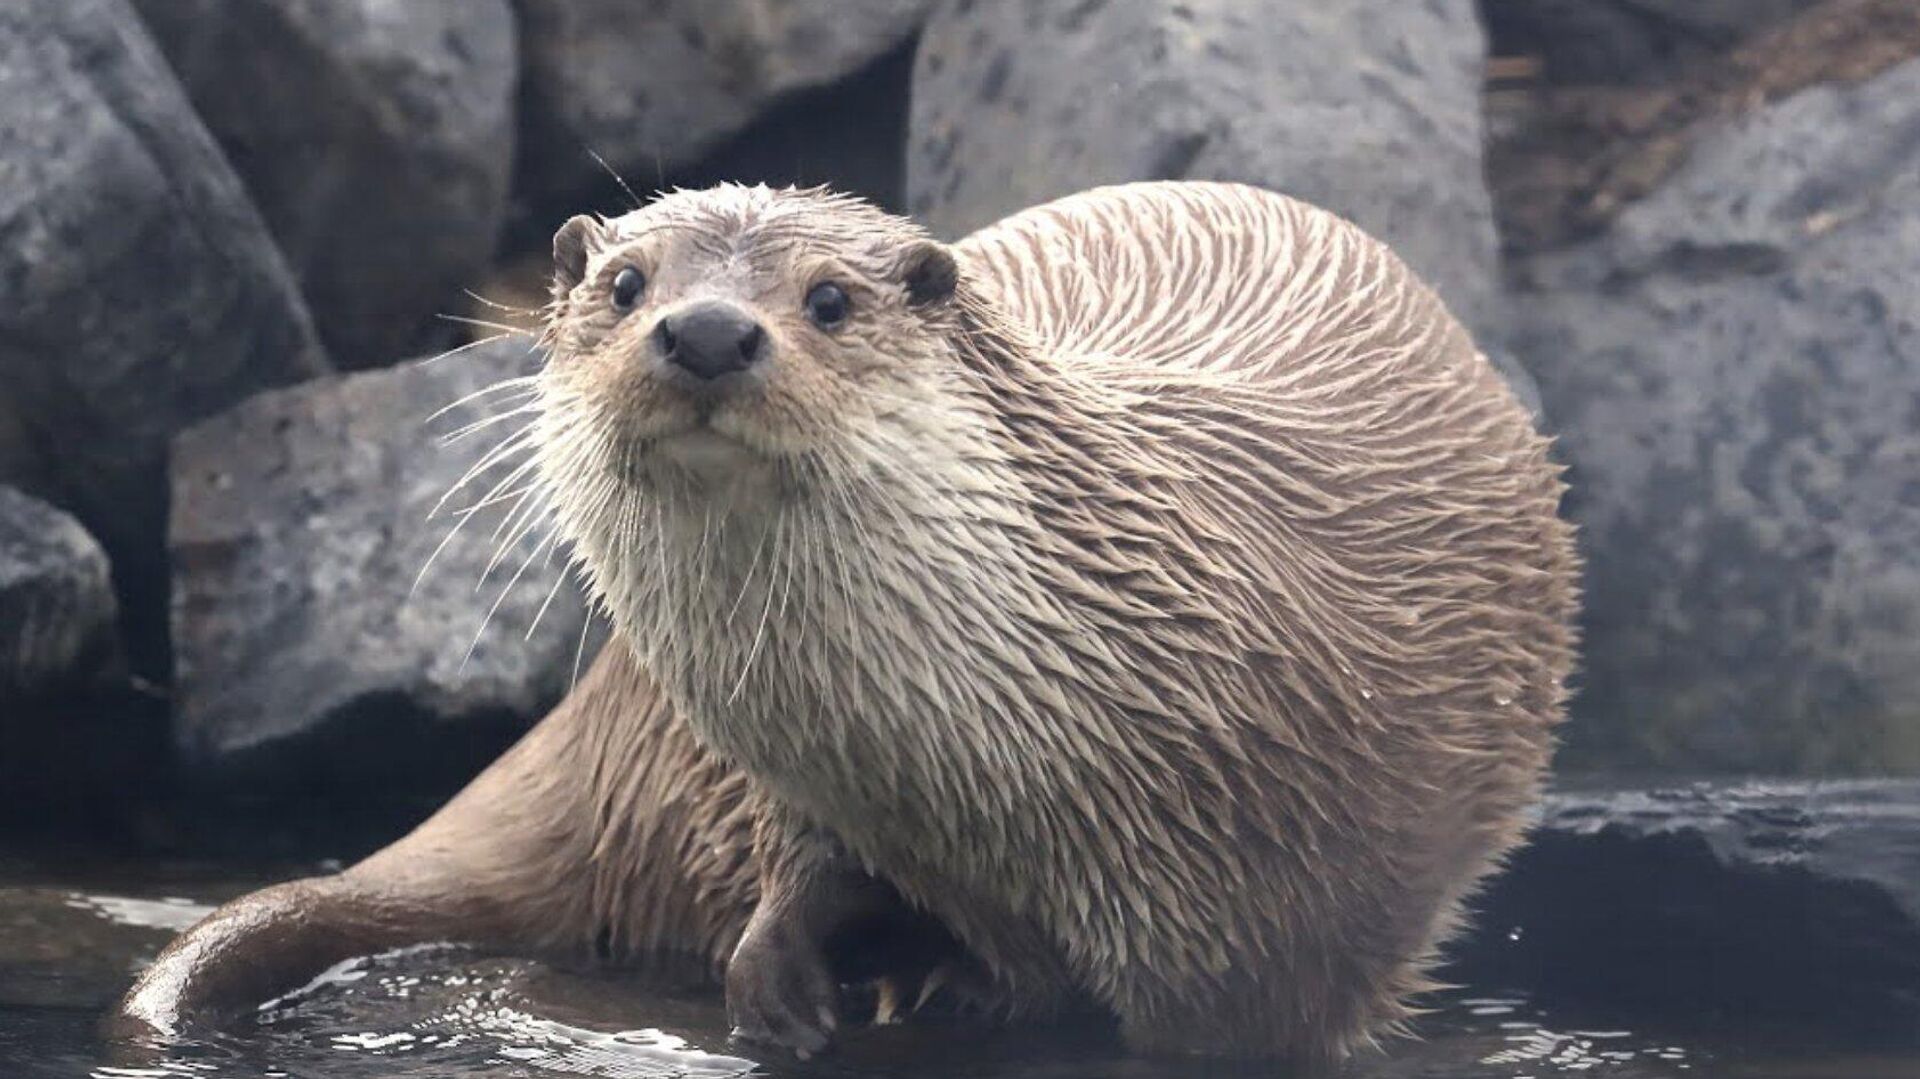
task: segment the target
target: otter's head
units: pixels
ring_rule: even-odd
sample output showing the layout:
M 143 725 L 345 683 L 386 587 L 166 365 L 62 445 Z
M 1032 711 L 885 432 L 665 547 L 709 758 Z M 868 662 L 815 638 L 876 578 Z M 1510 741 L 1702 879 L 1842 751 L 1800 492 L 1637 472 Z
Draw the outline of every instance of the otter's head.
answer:
M 952 253 L 913 224 L 850 198 L 820 191 L 731 186 L 676 192 L 616 219 L 573 217 L 554 236 L 555 277 L 545 336 L 550 358 L 540 378 L 542 467 L 562 503 L 590 496 L 569 486 L 612 483 L 624 491 L 752 501 L 775 496 L 825 469 L 845 470 L 883 450 L 951 375 L 956 267 Z

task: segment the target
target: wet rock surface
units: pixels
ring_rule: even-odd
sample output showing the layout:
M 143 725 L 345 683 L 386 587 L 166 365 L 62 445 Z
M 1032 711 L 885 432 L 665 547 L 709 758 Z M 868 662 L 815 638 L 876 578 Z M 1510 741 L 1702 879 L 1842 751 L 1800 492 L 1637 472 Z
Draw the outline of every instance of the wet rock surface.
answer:
M 1340 4 L 1274 4 L 1241 0 L 1049 4 L 955 3 L 941 6 L 922 37 L 914 81 L 908 162 L 908 208 L 941 235 L 956 237 L 1019 209 L 1101 183 L 1174 178 L 1233 180 L 1266 186 L 1340 212 L 1391 244 L 1471 326 L 1497 328 L 1494 236 L 1490 204 L 1482 179 L 1480 99 L 1484 43 L 1473 5 L 1465 0 L 1416 4 L 1385 0 Z
M 664 172 L 693 162 L 787 95 L 850 75 L 913 36 L 931 0 L 810 0 L 776 5 L 744 0 L 665 0 L 639 19 L 625 0 L 517 0 L 522 38 L 521 184 L 532 197 L 547 198 L 581 189 L 603 175 L 591 155 L 598 153 L 642 191 L 656 186 Z
M 237 5 L 218 0 L 138 0 L 137 4 L 195 105 L 254 199 L 299 280 L 330 353 L 342 366 L 363 367 L 402 359 L 425 342 L 443 311 L 486 265 L 503 215 L 512 157 L 516 32 L 508 0 L 263 0 Z
M 1568 755 L 1574 763 L 1815 773 L 1920 770 L 1920 567 L 1913 540 L 1920 532 L 1920 154 L 1920 60 L 1909 60 L 1855 84 L 1821 84 L 1727 121 L 1692 144 L 1684 163 L 1658 190 L 1624 207 L 1603 237 L 1519 263 L 1516 346 L 1536 378 L 1572 469 L 1570 505 L 1590 559 L 1585 681 Z
M 528 417 L 507 414 L 526 400 L 512 391 L 482 395 L 428 423 L 438 409 L 530 370 L 536 361 L 525 338 L 513 338 L 433 360 L 324 380 L 258 397 L 183 434 L 175 444 L 172 531 L 177 693 L 175 739 L 195 776 L 220 786 L 292 793 L 309 789 L 416 788 L 471 773 L 562 694 L 570 683 L 586 617 L 582 600 L 542 526 L 523 534 L 505 515 L 525 475 L 497 486 L 525 456 L 508 452 L 431 517 L 440 499 Z M 506 418 L 447 445 L 443 437 L 497 414 Z M 490 498 L 497 502 L 466 519 L 454 512 Z
M 1487 984 L 1527 985 L 1543 998 L 1605 1003 L 1641 1017 L 1744 1015 L 1806 1022 L 1812 1015 L 1867 1031 L 1912 1032 L 1920 1018 L 1920 780 L 1834 782 L 1706 782 L 1652 787 L 1570 783 L 1549 798 L 1532 839 L 1476 904 L 1477 931 L 1453 950 L 1463 960 L 1457 975 Z
M 166 440 L 181 427 L 263 388 L 314 376 L 328 367 L 295 284 L 257 214 L 129 6 L 119 0 L 21 0 L 0 6 L 0 332 L 0 478 L 48 498 L 77 516 L 110 552 L 137 650 L 151 659 L 162 652 Z

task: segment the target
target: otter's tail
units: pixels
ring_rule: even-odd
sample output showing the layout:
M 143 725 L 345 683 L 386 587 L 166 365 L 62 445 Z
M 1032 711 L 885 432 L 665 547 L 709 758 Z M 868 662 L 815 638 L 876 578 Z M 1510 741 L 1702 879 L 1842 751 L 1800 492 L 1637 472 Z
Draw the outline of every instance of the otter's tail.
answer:
M 172 942 L 141 975 L 110 1022 L 111 1033 L 174 1035 L 190 1019 L 220 1021 L 300 987 L 331 966 L 350 958 L 432 939 L 449 924 L 445 917 L 406 897 L 371 890 L 349 873 L 336 876 L 298 880 L 263 889 L 229 902 Z

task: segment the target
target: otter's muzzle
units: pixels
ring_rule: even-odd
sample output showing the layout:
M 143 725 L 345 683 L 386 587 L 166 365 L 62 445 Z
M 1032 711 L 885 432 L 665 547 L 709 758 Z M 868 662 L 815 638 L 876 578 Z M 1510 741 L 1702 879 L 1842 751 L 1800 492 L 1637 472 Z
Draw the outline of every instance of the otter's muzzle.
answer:
M 736 306 L 720 301 L 705 301 L 663 317 L 656 326 L 653 336 L 662 358 L 671 365 L 701 380 L 712 380 L 728 374 L 745 370 L 759 361 L 764 350 L 765 332 L 759 324 Z

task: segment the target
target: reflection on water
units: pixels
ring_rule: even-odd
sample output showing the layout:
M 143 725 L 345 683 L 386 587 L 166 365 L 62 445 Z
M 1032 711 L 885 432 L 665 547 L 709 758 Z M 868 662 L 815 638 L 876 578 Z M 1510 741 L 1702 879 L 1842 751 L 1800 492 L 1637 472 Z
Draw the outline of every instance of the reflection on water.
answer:
M 841 1079 L 1093 1079 L 1185 1079 L 1212 1075 L 1269 1076 L 1276 1070 L 1126 1058 L 1101 1031 L 985 1031 L 933 1022 L 858 1032 L 829 1058 L 801 1064 L 771 1056 L 760 1066 L 726 1043 L 723 1009 L 712 989 L 475 953 L 442 946 L 414 948 L 342 964 L 265 1008 L 240 1029 L 153 1046 L 100 1046 L 93 1026 L 135 970 L 176 929 L 204 913 L 204 905 L 178 898 L 120 896 L 85 890 L 7 886 L 0 881 L 0 1077 L 94 1076 L 100 1079 L 207 1079 L 239 1076 L 311 1079 L 597 1076 L 615 1079 L 716 1079 L 743 1075 Z M 1511 1079 L 1588 1076 L 1616 1079 L 1723 1076 L 1757 1079 L 1920 1077 L 1920 1050 L 1871 1057 L 1837 1046 L 1757 1042 L 1753 1032 L 1649 1033 L 1537 1006 L 1518 995 L 1461 992 L 1443 998 L 1416 1040 L 1348 1068 L 1347 1079 Z
M 647 1016 L 656 1001 L 629 980 L 606 974 L 559 971 L 535 962 L 481 958 L 448 948 L 418 948 L 346 963 L 262 1011 L 253 1030 L 180 1044 L 143 1066 L 105 1066 L 92 1073 L 101 1079 L 155 1079 L 234 1074 L 337 1076 L 577 1075 L 630 1079 L 717 1079 L 747 1075 L 1056 1077 L 1123 1073 L 1143 1079 L 1185 1079 L 1191 1068 L 1124 1060 L 1099 1040 L 1045 1032 L 1026 1032 L 1023 1053 L 980 1043 L 1020 1039 L 1020 1034 L 970 1040 L 961 1030 L 923 1029 L 927 1044 L 913 1050 L 898 1031 L 868 1031 L 832 1059 L 801 1066 L 769 1057 L 769 1066 L 700 1048 L 726 1046 L 718 1003 L 689 995 L 669 1002 L 680 1032 L 620 1028 L 622 1018 Z M 1695 1056 L 1680 1048 L 1620 1031 L 1558 1030 L 1520 999 L 1471 997 L 1452 1000 L 1429 1025 L 1429 1037 L 1352 1069 L 1361 1077 L 1606 1075 L 1620 1078 L 1689 1075 Z
M 66 898 L 69 904 L 79 909 L 92 911 L 109 920 L 125 926 L 181 931 L 191 926 L 212 911 L 213 907 L 180 897 L 166 897 L 159 900 L 73 893 Z

